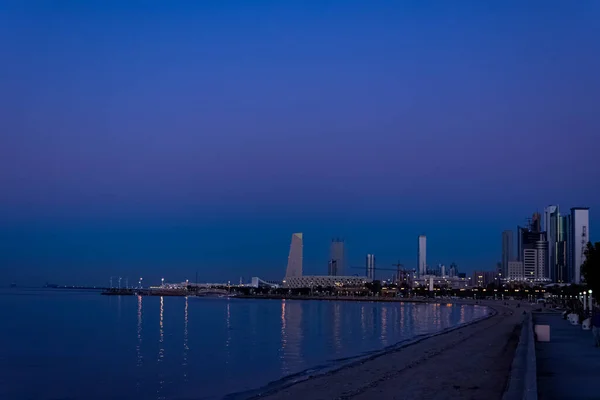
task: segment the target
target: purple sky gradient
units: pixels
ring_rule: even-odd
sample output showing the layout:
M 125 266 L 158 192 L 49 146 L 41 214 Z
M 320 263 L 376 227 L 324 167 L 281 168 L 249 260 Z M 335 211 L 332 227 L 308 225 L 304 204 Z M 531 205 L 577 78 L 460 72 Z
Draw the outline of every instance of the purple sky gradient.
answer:
M 600 3 L 592 1 L 415 2 L 368 1 L 288 2 L 205 2 L 187 8 L 180 4 L 138 7 L 128 3 L 63 2 L 61 8 L 43 3 L 7 3 L 0 12 L 0 220 L 6 220 L 4 235 L 13 238 L 0 257 L 1 265 L 17 278 L 23 276 L 16 266 L 59 265 L 71 248 L 66 238 L 56 242 L 52 255 L 24 258 L 23 248 L 40 249 L 42 239 L 13 234 L 13 229 L 52 220 L 48 235 L 70 221 L 110 220 L 118 228 L 134 218 L 140 226 L 155 226 L 188 219 L 198 235 L 209 235 L 201 221 L 222 219 L 229 230 L 277 219 L 278 227 L 261 226 L 263 237 L 283 236 L 276 242 L 285 257 L 290 236 L 305 218 L 318 222 L 306 227 L 305 237 L 353 236 L 369 220 L 373 243 L 385 243 L 394 223 L 411 228 L 395 230 L 400 248 L 381 246 L 381 259 L 416 261 L 416 236 L 424 231 L 433 236 L 438 232 L 488 230 L 474 245 L 482 252 L 472 255 L 448 240 L 428 247 L 432 258 L 447 263 L 460 258 L 466 270 L 491 265 L 499 259 L 501 230 L 513 227 L 538 208 L 557 202 L 565 211 L 573 205 L 591 206 L 593 239 L 600 202 L 598 156 L 600 148 Z M 103 278 L 109 266 L 125 262 L 108 245 L 79 280 Z M 197 253 L 207 249 L 193 247 L 165 250 L 164 256 L 186 266 L 200 263 Z M 275 276 L 276 260 L 245 249 L 243 256 Z M 154 242 L 145 238 L 126 261 L 143 269 L 144 257 L 135 258 Z M 240 255 L 221 262 L 230 274 L 245 272 Z M 322 259 L 307 246 L 307 259 L 327 265 Z M 70 236 L 96 228 L 82 223 Z M 362 245 L 355 242 L 357 263 L 362 265 Z

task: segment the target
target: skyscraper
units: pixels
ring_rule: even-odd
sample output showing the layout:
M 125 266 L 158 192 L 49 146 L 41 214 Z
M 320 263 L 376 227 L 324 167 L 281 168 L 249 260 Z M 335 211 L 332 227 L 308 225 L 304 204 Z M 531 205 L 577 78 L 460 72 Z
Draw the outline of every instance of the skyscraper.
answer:
M 302 277 L 303 259 L 303 233 L 294 233 L 292 236 L 290 247 L 286 272 L 286 278 L 295 277 Z
M 330 275 L 334 276 L 343 275 L 346 267 L 345 262 L 345 254 L 344 241 L 340 239 L 332 239 L 330 250 L 330 262 L 335 262 L 335 270 Z
M 418 264 L 419 276 L 423 276 L 427 274 L 426 253 L 426 236 L 421 234 L 418 238 Z
M 512 230 L 505 230 L 502 234 L 502 273 L 505 277 L 508 272 L 508 262 L 514 260 L 513 244 L 514 244 L 513 238 L 513 234 Z
M 563 230 L 566 234 L 565 238 L 567 251 L 566 280 L 569 283 L 573 283 L 575 274 L 574 270 L 573 249 L 572 242 L 573 244 L 573 233 L 572 214 L 568 214 L 563 221 L 564 226 Z
M 557 259 L 559 275 L 557 278 L 557 282 L 564 283 L 568 283 L 572 282 L 574 274 L 570 259 L 571 249 L 569 245 L 572 241 L 571 216 L 570 214 L 560 217 L 560 232 L 557 245 Z
M 536 232 L 540 232 L 541 230 L 541 217 L 540 213 L 536 212 L 534 213 L 533 213 L 531 221 L 530 230 Z
M 333 259 L 330 259 L 328 263 L 328 276 L 336 276 L 338 275 L 337 270 L 337 261 Z
M 589 208 L 583 207 L 571 208 L 571 218 L 572 240 L 568 245 L 571 247 L 571 266 L 573 270 L 573 283 L 579 284 L 582 282 L 581 273 L 581 266 L 585 260 L 585 250 L 589 241 Z
M 536 250 L 531 248 L 525 248 L 523 251 L 523 270 L 525 280 L 535 281 L 536 272 L 538 269 L 538 262 L 537 264 L 538 259 Z
M 516 256 L 517 261 L 523 261 L 523 232 L 527 231 L 527 229 L 520 226 L 517 226 L 517 236 L 518 234 L 517 241 L 517 258 Z
M 559 207 L 552 205 L 544 208 L 544 221 L 543 228 L 546 232 L 548 244 L 548 248 L 547 263 L 548 267 L 547 276 L 554 282 L 558 282 L 561 274 L 558 270 L 557 257 L 557 245 L 558 241 L 560 221 Z
M 539 240 L 535 242 L 536 257 L 537 256 L 536 264 L 537 268 L 536 273 L 536 279 L 541 281 L 542 280 L 548 280 L 548 262 L 547 258 L 548 252 L 548 241 L 544 240 Z
M 457 265 L 453 262 L 450 266 L 449 271 L 449 275 L 450 277 L 454 277 L 458 276 L 458 270 Z
M 372 279 L 374 279 L 375 267 L 375 256 L 372 254 L 367 254 L 366 257 L 366 274 L 367 278 Z
M 535 231 L 531 229 L 523 228 L 519 227 L 519 246 L 521 259 L 523 266 L 524 279 L 528 280 L 543 281 L 548 281 L 547 266 L 547 260 L 548 248 L 546 232 Z M 538 227 L 540 225 L 531 224 L 530 228 Z

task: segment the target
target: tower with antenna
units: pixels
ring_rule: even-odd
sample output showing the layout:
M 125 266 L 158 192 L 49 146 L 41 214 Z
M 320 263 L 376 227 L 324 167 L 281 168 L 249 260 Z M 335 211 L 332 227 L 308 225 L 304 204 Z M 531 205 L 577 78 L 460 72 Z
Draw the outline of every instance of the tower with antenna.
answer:
M 575 207 L 571 209 L 571 219 L 572 243 L 568 244 L 572 250 L 570 253 L 571 259 L 570 266 L 573 272 L 573 283 L 578 284 L 582 283 L 581 266 L 584 262 L 586 258 L 585 253 L 590 236 L 589 227 L 589 208 L 585 207 Z

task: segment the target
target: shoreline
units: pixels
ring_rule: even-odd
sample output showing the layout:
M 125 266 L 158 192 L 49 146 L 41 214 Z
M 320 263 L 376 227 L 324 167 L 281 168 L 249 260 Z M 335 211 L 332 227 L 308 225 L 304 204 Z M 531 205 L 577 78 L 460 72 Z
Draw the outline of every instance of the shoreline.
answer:
M 486 306 L 491 310 L 490 314 L 469 322 L 386 348 L 326 371 L 300 378 L 292 382 L 273 382 L 255 391 L 246 392 L 246 397 L 241 397 L 242 393 L 227 396 L 226 399 L 242 398 L 253 399 L 367 399 L 371 398 L 418 399 L 438 398 L 443 399 L 479 398 L 486 399 L 501 398 L 508 384 L 512 362 L 518 339 L 524 308 L 515 308 L 516 301 L 505 307 L 501 301 L 459 302 L 452 303 Z
M 230 394 L 224 397 L 225 400 L 244 399 L 251 400 L 261 399 L 278 393 L 293 386 L 312 379 L 328 376 L 345 369 L 355 367 L 400 351 L 406 348 L 441 335 L 443 335 L 493 317 L 498 313 L 495 309 L 487 305 L 481 306 L 488 308 L 490 312 L 485 315 L 457 325 L 446 328 L 440 331 L 419 335 L 398 342 L 378 350 L 371 351 L 367 354 L 362 354 L 344 359 L 338 360 L 334 360 L 335 365 L 318 370 L 314 367 L 299 372 L 269 383 L 258 389 L 235 393 Z M 462 305 L 480 305 L 478 304 L 467 304 L 463 303 Z M 312 370 L 317 372 L 311 374 Z

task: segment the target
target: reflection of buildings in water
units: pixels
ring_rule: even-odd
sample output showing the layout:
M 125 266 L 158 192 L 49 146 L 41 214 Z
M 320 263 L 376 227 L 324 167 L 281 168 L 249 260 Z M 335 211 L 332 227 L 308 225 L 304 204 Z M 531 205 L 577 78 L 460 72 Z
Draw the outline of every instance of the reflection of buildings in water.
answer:
M 362 339 L 365 340 L 367 336 L 366 324 L 365 305 L 363 304 L 361 304 L 361 325 Z
M 338 352 L 341 348 L 341 338 L 340 336 L 341 322 L 340 303 L 336 301 L 333 305 L 334 320 L 333 335 L 333 340 L 335 348 Z
M 164 358 L 164 351 L 165 353 L 164 346 L 164 299 L 162 295 L 160 298 L 160 305 L 159 328 L 159 344 L 158 363 L 162 362 Z M 159 377 L 158 375 L 159 382 L 159 386 L 157 392 L 158 399 L 164 399 L 164 395 L 162 393 L 164 386 L 165 381 L 164 380 L 164 375 L 159 368 Z
M 420 304 L 414 304 L 412 305 L 411 306 L 411 312 L 412 310 L 410 322 L 411 320 L 411 323 L 413 332 L 418 333 L 420 333 L 420 323 L 419 325 L 420 320 L 419 316 L 422 309 L 422 305 Z
M 289 374 L 297 369 L 292 361 L 295 359 L 302 360 L 302 342 L 303 338 L 302 325 L 302 315 L 303 311 L 301 302 L 298 302 L 282 300 L 281 311 L 281 344 L 280 355 L 282 374 Z
M 380 310 L 379 304 L 374 304 L 372 309 L 371 312 L 371 330 L 373 337 L 375 337 L 380 327 L 378 316 L 378 314 Z
M 438 303 L 436 303 L 431 306 L 433 306 L 432 311 L 433 316 L 432 321 L 433 328 L 436 330 L 440 330 L 442 329 L 441 316 L 441 305 Z
M 138 295 L 137 321 L 137 344 L 136 348 L 137 358 L 137 366 L 140 367 L 143 362 L 143 357 L 141 352 L 142 336 L 142 301 L 143 297 Z
M 252 340 L 250 345 L 253 346 L 257 345 L 257 340 L 261 333 L 260 331 L 257 331 L 258 322 L 258 318 L 257 314 L 262 309 L 252 305 L 249 309 L 248 319 L 249 317 L 249 332 L 251 332 L 251 338 Z
M 389 326 L 391 330 L 391 334 L 393 338 L 396 338 L 398 334 L 399 328 L 399 323 L 398 325 L 399 317 L 399 307 L 403 307 L 401 306 L 403 305 L 395 304 L 390 308 L 391 320 L 390 318 Z
M 163 321 L 164 315 L 164 299 L 162 295 L 160 298 L 160 305 L 159 328 L 159 349 L 158 360 L 159 362 L 163 361 L 164 355 L 164 325 Z
M 226 336 L 225 345 L 225 351 L 226 355 L 225 360 L 226 364 L 229 364 L 231 352 L 230 346 L 231 344 L 231 323 L 230 304 L 229 299 L 227 299 L 226 312 L 226 319 L 225 317 L 226 325 L 226 333 L 225 338 Z
M 117 312 L 118 318 L 119 319 L 121 319 L 121 296 L 117 296 L 117 308 L 118 314 Z
M 466 307 L 465 305 L 461 305 L 460 308 L 460 318 L 459 323 L 463 323 L 466 322 L 465 307 Z
M 406 303 L 401 303 L 400 306 L 399 312 L 400 316 L 399 319 L 400 333 L 402 334 L 404 333 L 405 325 L 405 318 L 406 318 L 405 314 L 407 313 L 406 308 Z
M 454 315 L 454 310 L 456 307 L 457 306 L 453 304 L 449 304 L 451 305 L 446 309 L 445 319 L 445 323 L 447 327 L 451 326 L 452 324 L 452 315 Z
M 182 361 L 184 382 L 187 382 L 187 378 L 188 352 L 189 349 L 188 344 L 188 299 L 187 295 L 185 299 L 184 314 L 184 321 L 183 344 L 183 363 Z
M 452 317 L 455 306 L 454 304 L 447 304 L 445 310 L 445 311 L 442 316 L 443 318 L 444 324 L 443 324 L 445 328 L 450 327 L 452 324 Z
M 136 333 L 137 333 L 136 356 L 136 367 L 140 368 L 143 364 L 143 358 L 141 350 L 142 340 L 142 296 L 138 295 L 137 320 L 137 328 Z M 142 386 L 142 377 L 143 371 L 140 369 L 138 369 L 136 384 L 136 388 L 139 392 Z
M 286 313 L 286 301 L 284 298 L 281 303 L 281 337 L 280 358 L 282 366 L 282 371 L 284 374 L 288 374 L 288 369 L 286 361 L 286 353 L 288 342 L 287 334 Z
M 387 334 L 387 326 L 388 310 L 386 306 L 381 307 L 381 321 L 380 326 L 381 332 L 380 339 L 383 346 L 387 346 L 388 345 Z

